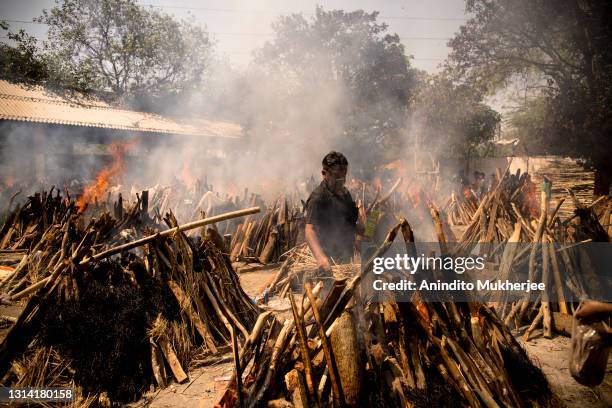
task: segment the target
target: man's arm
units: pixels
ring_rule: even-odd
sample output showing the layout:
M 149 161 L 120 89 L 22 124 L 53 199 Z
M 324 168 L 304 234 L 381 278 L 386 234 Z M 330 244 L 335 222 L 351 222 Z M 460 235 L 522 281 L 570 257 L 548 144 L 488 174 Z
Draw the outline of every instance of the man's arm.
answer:
M 331 266 L 329 260 L 327 256 L 323 250 L 320 244 L 314 228 L 313 224 L 305 224 L 305 238 L 308 245 L 311 250 L 319 268 L 326 272 L 331 271 Z
M 612 316 L 612 304 L 597 301 L 585 300 L 582 304 L 580 308 L 575 312 L 574 317 L 578 319 L 586 318 L 598 314 L 602 315 L 606 318 Z

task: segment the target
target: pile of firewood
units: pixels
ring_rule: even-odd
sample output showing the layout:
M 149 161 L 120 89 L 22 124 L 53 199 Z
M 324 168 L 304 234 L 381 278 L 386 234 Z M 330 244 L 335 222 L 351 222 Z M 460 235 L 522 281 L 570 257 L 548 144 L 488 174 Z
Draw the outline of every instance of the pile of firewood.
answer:
M 573 216 L 561 220 L 559 210 L 567 198 L 561 198 L 551 204 L 551 191 L 555 181 L 543 176 L 540 198 L 532 194 L 535 190 L 528 174 L 508 174 L 506 170 L 502 177 L 498 177 L 498 184 L 482 198 L 477 208 L 470 217 L 466 229 L 460 239 L 458 251 L 471 252 L 477 245 L 481 254 L 487 254 L 492 276 L 496 279 L 505 280 L 521 269 L 528 270 L 528 275 L 523 277 L 533 282 L 542 282 L 553 289 L 535 299 L 527 295 L 523 299 L 510 302 L 505 296 L 499 296 L 495 299 L 498 312 L 506 324 L 519 328 L 528 323 L 524 338 L 528 340 L 533 331 L 541 325 L 545 337 L 551 337 L 554 328 L 566 335 L 571 328 L 571 322 L 569 318 L 578 304 L 565 298 L 569 290 L 572 299 L 581 299 L 587 295 L 597 293 L 601 284 L 595 275 L 587 255 L 579 245 L 591 242 L 606 242 L 610 240 L 609 227 L 605 228 L 601 224 L 609 226 L 611 204 L 608 197 L 602 196 L 589 205 L 583 203 L 576 197 L 571 189 L 566 189 L 567 197 L 575 209 Z
M 461 237 L 459 242 L 467 242 L 471 243 L 480 242 L 490 243 L 507 241 L 513 233 L 513 226 L 518 222 L 525 226 L 524 237 L 528 238 L 528 234 L 533 233 L 532 227 L 529 221 L 534 217 L 539 215 L 539 205 L 535 191 L 535 186 L 532 182 L 528 173 L 509 174 L 507 170 L 502 174 L 498 171 L 497 185 L 480 200 L 478 206 L 468 218 L 467 228 Z
M 576 300 L 587 297 L 604 298 L 607 283 L 597 276 L 595 271 L 608 266 L 596 265 L 589 254 L 582 246 L 594 242 L 610 242 L 610 237 L 594 210 L 595 205 L 609 199 L 604 196 L 589 205 L 583 203 L 568 189 L 568 195 L 575 207 L 574 216 L 561 223 L 557 218 L 558 203 L 552 213 L 548 214 L 548 198 L 543 196 L 542 211 L 533 231 L 528 232 L 531 245 L 524 248 L 521 253 L 517 253 L 516 246 L 509 245 L 504 252 L 498 270 L 498 278 L 504 279 L 511 273 L 511 269 L 527 265 L 528 277 L 531 281 L 543 282 L 554 289 L 535 299 L 527 295 L 521 300 L 511 303 L 502 301 L 498 305 L 500 313 L 506 324 L 519 328 L 524 322 L 531 323 L 523 335 L 527 341 L 532 332 L 541 325 L 544 337 L 551 338 L 553 329 L 567 335 L 571 330 L 571 321 L 566 316 L 573 314 L 579 304 L 575 301 L 566 300 L 567 295 Z M 526 226 L 517 223 L 509 243 L 519 242 L 520 230 Z
M 251 336 L 235 362 L 235 374 L 218 405 L 222 407 L 245 406 L 311 406 L 488 406 L 553 406 L 553 398 L 544 375 L 529 360 L 526 354 L 493 310 L 483 304 L 471 303 L 425 303 L 416 298 L 410 303 L 385 302 L 369 304 L 359 294 L 359 283 L 371 269 L 374 257 L 383 255 L 399 232 L 409 241 L 412 236 L 409 225 L 403 221 L 390 231 L 384 243 L 364 267 L 364 271 L 349 280 L 336 280 L 326 297 L 319 296 L 323 283 L 312 288 L 307 284 L 301 300 L 289 292 L 293 319 L 284 320 L 265 313 L 260 316 Z
M 277 199 L 271 207 L 262 215 L 251 217 L 246 217 L 243 223 L 239 224 L 232 235 L 230 245 L 230 259 L 234 261 L 257 262 L 264 264 L 271 262 L 277 262 L 282 255 L 293 248 L 298 243 L 300 230 L 303 226 L 303 213 L 300 207 L 294 204 L 283 195 Z
M 270 295 L 277 295 L 281 298 L 285 297 L 289 290 L 301 290 L 303 284 L 309 276 L 316 276 L 318 269 L 317 263 L 310 249 L 306 243 L 302 243 L 286 253 L 286 257 L 268 287 Z M 334 278 L 339 279 L 349 278 L 354 276 L 360 272 L 360 265 L 356 263 L 350 263 L 346 264 L 333 264 L 331 267 Z
M 142 223 L 142 205 L 123 213 L 123 219 L 116 219 L 108 213 L 102 213 L 86 222 L 86 214 L 78 209 L 70 198 L 49 192 L 30 197 L 28 202 L 9 215 L 1 229 L 3 238 L 0 259 L 6 269 L 1 281 L 2 300 L 24 308 L 0 345 L 0 377 L 4 386 L 69 386 L 78 390 L 81 404 L 103 405 L 110 402 L 135 400 L 154 383 L 162 388 L 173 378 L 179 382 L 186 381 L 189 368 L 206 356 L 227 350 L 235 339 L 235 345 L 248 339 L 259 310 L 242 290 L 228 257 L 211 239 L 187 238 L 185 230 L 235 216 L 231 214 L 180 226 L 171 213 L 164 218 L 169 229 L 156 233 L 148 223 Z M 253 213 L 257 208 L 237 215 Z

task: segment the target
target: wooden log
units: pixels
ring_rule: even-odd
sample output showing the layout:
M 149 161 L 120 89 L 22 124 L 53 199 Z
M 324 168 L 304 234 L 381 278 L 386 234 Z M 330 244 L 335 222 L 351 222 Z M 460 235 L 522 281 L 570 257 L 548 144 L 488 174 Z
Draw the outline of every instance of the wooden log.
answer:
M 498 279 L 504 280 L 508 278 L 510 273 L 511 268 L 516 255 L 517 246 L 520 238 L 521 230 L 521 223 L 517 222 L 514 227 L 514 231 L 507 242 L 504 250 L 499 268 Z M 495 302 L 501 301 L 502 293 L 498 293 L 495 297 Z
M 158 387 L 165 388 L 167 384 L 166 379 L 165 365 L 164 364 L 162 355 L 159 346 L 151 339 L 149 339 L 151 351 L 151 359 L 153 375 L 157 383 Z
M 566 336 L 571 336 L 572 329 L 573 319 L 572 315 L 558 312 L 553 312 L 553 327 L 555 332 L 562 334 Z
M 492 242 L 496 223 L 498 206 L 499 204 L 499 196 L 495 196 L 493 203 L 493 206 L 489 215 L 489 220 L 488 227 L 486 233 L 484 242 Z
M 233 253 L 233 249 L 234 249 L 238 241 L 241 237 L 243 232 L 243 228 L 245 228 L 245 225 L 241 222 L 236 229 L 235 233 L 233 234 L 231 242 L 228 249 Z
M 536 256 L 538 248 L 538 244 L 542 242 L 542 238 L 547 218 L 546 207 L 547 209 L 545 202 L 542 206 L 542 210 L 533 240 L 529 258 L 529 266 L 528 277 L 531 282 L 535 282 Z M 529 295 L 526 295 L 523 300 L 520 308 L 519 315 L 519 320 L 523 316 L 526 310 L 529 303 Z
M 557 293 L 559 304 L 560 313 L 569 314 L 566 303 L 563 285 L 561 281 L 561 276 L 556 253 L 555 254 L 553 239 L 547 236 L 547 245 L 549 252 L 551 268 L 552 268 L 555 287 Z
M 360 396 L 362 392 L 363 380 L 362 367 L 359 356 L 359 348 L 356 334 L 356 330 L 351 313 L 345 310 L 336 321 L 335 327 L 330 336 L 331 347 L 337 369 L 344 401 L 347 406 L 355 407 L 360 406 Z
M 170 235 L 222 221 L 260 212 L 260 207 L 253 207 L 219 215 L 195 221 L 153 234 L 149 236 L 124 244 L 117 246 L 96 254 L 91 257 L 92 260 L 100 260 L 121 252 L 141 246 L 154 241 L 159 237 L 171 236 Z M 91 259 L 87 258 L 80 262 L 82 264 L 86 263 Z
M 376 203 L 375 204 L 375 208 L 379 207 L 385 204 L 390 198 L 395 191 L 401 184 L 403 180 L 401 176 L 394 184 L 388 192 Z
M 550 308 L 549 295 L 550 270 L 549 267 L 549 253 L 548 244 L 546 243 L 545 236 L 543 236 L 542 244 L 542 282 L 545 285 L 545 289 L 542 293 L 542 302 L 543 322 L 544 338 L 552 338 L 552 320 Z
M 440 221 L 439 213 L 431 201 L 428 205 L 430 212 L 431 217 L 434 224 L 436 235 L 440 246 L 441 254 L 444 255 L 448 254 L 447 243 L 446 237 L 445 237 L 441 220 Z
M 167 283 L 172 292 L 175 296 L 181 308 L 185 313 L 204 341 L 209 350 L 213 353 L 217 353 L 217 348 L 209 331 L 200 317 L 194 309 L 190 299 L 175 281 L 168 281 Z
M 333 394 L 334 406 L 339 407 L 343 405 L 343 395 L 341 385 L 340 385 L 337 371 L 332 354 L 332 351 L 323 327 L 317 304 L 317 300 L 312 292 L 310 284 L 306 283 L 304 287 L 312 308 L 314 319 L 319 331 L 319 336 L 322 346 L 329 374 Z
M 240 362 L 238 345 L 237 338 L 234 326 L 231 326 L 231 340 L 233 356 L 234 361 L 234 365 L 236 388 L 236 393 L 238 408 L 243 408 L 242 389 L 242 374 Z
M 302 374 L 296 369 L 292 369 L 284 377 L 287 390 L 291 393 L 292 408 L 306 408 L 310 407 L 308 399 L 308 392 L 304 383 L 304 379 Z
M 290 291 L 288 296 L 290 301 L 295 325 L 298 338 L 300 351 L 308 390 L 309 397 L 310 397 L 316 400 L 316 391 L 314 385 L 312 374 L 312 367 L 306 334 L 302 318 L 303 318 L 298 311 L 293 295 Z
M 51 276 L 48 277 L 43 279 L 42 279 L 34 284 L 15 294 L 11 295 L 10 299 L 12 300 L 10 301 L 16 301 L 37 290 L 42 287 L 43 287 L 51 280 Z
M 244 236 L 243 236 L 241 241 L 238 242 L 236 246 L 232 252 L 232 261 L 236 260 L 241 256 L 245 257 L 248 256 L 247 250 L 251 234 L 253 230 L 253 222 L 249 222 L 247 225 Z
M 267 264 L 270 260 L 274 251 L 276 244 L 278 235 L 278 231 L 275 229 L 271 231 L 265 246 L 259 258 L 260 262 L 263 264 Z
M 178 383 L 182 383 L 188 380 L 188 376 L 183 369 L 170 342 L 163 336 L 162 336 L 157 340 L 161 348 L 162 353 L 166 359 L 175 378 Z
M 530 335 L 537 327 L 541 322 L 543 318 L 543 309 L 544 308 L 540 307 L 538 313 L 534 319 L 529 327 L 524 334 L 523 338 L 525 342 L 529 341 L 529 337 Z
M 294 326 L 286 322 L 275 341 L 272 351 L 272 355 L 270 359 L 270 363 L 267 368 L 263 385 L 259 390 L 254 398 L 252 399 L 255 404 L 264 399 L 271 381 L 275 376 L 278 363 L 283 350 L 289 333 Z

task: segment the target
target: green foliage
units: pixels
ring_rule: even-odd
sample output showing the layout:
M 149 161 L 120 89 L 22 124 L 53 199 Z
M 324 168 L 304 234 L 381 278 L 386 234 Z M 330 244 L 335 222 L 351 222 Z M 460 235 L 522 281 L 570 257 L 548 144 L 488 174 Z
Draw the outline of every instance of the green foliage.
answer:
M 16 33 L 8 32 L 9 26 L 6 22 L 0 20 L 0 29 L 7 32 L 8 39 L 15 41 L 15 47 L 5 43 L 0 43 L 0 77 L 11 81 L 26 82 L 38 82 L 47 79 L 48 75 L 47 66 L 43 58 L 38 55 L 37 41 L 33 36 L 29 35 L 22 29 Z
M 473 15 L 451 42 L 452 50 L 449 62 L 457 77 L 483 90 L 495 90 L 511 81 L 514 76 L 527 74 L 540 76 L 538 102 L 540 115 L 525 115 L 529 105 L 516 112 L 514 123 L 524 135 L 533 131 L 531 147 L 539 152 L 565 154 L 584 157 L 597 166 L 609 162 L 609 145 L 612 132 L 612 32 L 612 3 L 607 1 L 586 0 L 467 0 L 467 11 Z
M 196 85 L 204 75 L 211 44 L 206 31 L 188 21 L 178 21 L 166 14 L 139 6 L 132 0 L 63 0 L 50 10 L 45 10 L 38 20 L 49 25 L 48 38 L 44 45 L 44 54 L 49 64 L 52 81 L 74 89 L 94 91 L 105 94 L 112 98 L 149 96 L 160 97 L 179 92 Z
M 308 19 L 301 15 L 282 16 L 272 25 L 276 36 L 256 54 L 256 64 L 263 77 L 285 84 L 275 95 L 275 105 L 278 109 L 270 113 L 270 126 L 276 126 L 288 117 L 294 118 L 291 124 L 312 122 L 312 116 L 318 116 L 316 104 L 335 110 L 332 115 L 341 122 L 337 132 L 341 135 L 338 148 L 342 149 L 352 157 L 357 166 L 373 166 L 377 160 L 385 160 L 390 152 L 397 155 L 397 147 L 401 145 L 401 130 L 405 124 L 407 110 L 415 92 L 416 72 L 411 69 L 398 36 L 386 34 L 387 24 L 377 23 L 378 12 L 368 13 L 361 10 L 350 12 L 339 10 L 326 11 L 317 6 L 315 17 Z M 296 112 L 291 105 L 307 104 L 307 108 Z M 324 117 L 327 112 L 322 112 L 320 117 Z
M 444 74 L 439 74 L 431 77 L 422 84 L 416 103 L 417 108 L 414 119 L 414 131 L 418 136 L 419 145 L 429 150 L 448 157 L 471 157 L 486 152 L 487 143 L 494 137 L 501 118 L 498 113 L 482 102 L 482 95 L 475 89 L 467 85 L 456 85 Z

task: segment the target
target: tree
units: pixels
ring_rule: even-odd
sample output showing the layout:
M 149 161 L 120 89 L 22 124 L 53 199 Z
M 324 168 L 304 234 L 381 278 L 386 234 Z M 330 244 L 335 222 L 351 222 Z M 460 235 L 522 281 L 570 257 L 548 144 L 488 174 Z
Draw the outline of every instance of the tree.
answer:
M 146 9 L 136 4 L 134 0 L 64 0 L 50 10 L 45 10 L 38 21 L 49 25 L 48 40 L 44 44 L 44 54 L 49 64 L 52 80 L 75 89 L 96 91 L 112 98 L 136 98 L 145 96 L 162 97 L 182 91 L 198 83 L 204 75 L 211 45 L 208 35 L 202 28 L 189 21 L 178 21 L 170 16 L 151 9 Z
M 35 38 L 27 34 L 23 29 L 15 33 L 8 31 L 9 26 L 5 21 L 0 21 L 0 29 L 7 31 L 7 37 L 15 42 L 15 47 L 5 43 L 0 43 L 0 77 L 7 80 L 23 82 L 39 82 L 47 79 L 48 75 L 47 63 L 41 58 L 38 52 L 37 42 Z
M 542 146 L 548 146 L 550 152 L 582 157 L 596 168 L 596 194 L 607 194 L 612 178 L 609 143 L 612 132 L 612 49 L 608 46 L 612 40 L 612 3 L 594 0 L 467 0 L 467 12 L 473 15 L 450 43 L 452 50 L 448 63 L 459 79 L 485 90 L 493 90 L 502 87 L 515 76 L 523 74 L 538 75 L 540 92 L 536 96 L 544 99 L 543 121 L 533 124 L 542 138 Z
M 398 35 L 387 35 L 387 25 L 377 21 L 378 12 L 367 13 L 361 10 L 350 12 L 339 10 L 326 11 L 317 6 L 314 17 L 308 19 L 299 14 L 280 17 L 273 25 L 274 39 L 266 44 L 257 52 L 252 74 L 258 83 L 269 81 L 262 98 L 273 98 L 272 107 L 257 111 L 249 122 L 266 125 L 264 132 L 285 132 L 313 144 L 319 134 L 328 134 L 326 140 L 334 139 L 334 147 L 347 152 L 357 167 L 369 168 L 378 161 L 392 158 L 400 153 L 397 148 L 402 142 L 402 132 L 416 83 L 415 69 L 411 69 Z
M 498 113 L 482 102 L 482 94 L 475 89 L 465 84 L 455 85 L 446 74 L 442 73 L 425 79 L 419 89 L 419 93 L 416 98 L 416 109 L 413 124 L 414 131 L 418 134 L 420 148 L 424 148 L 440 156 L 469 158 L 481 154 L 486 150 L 487 142 L 493 139 L 501 119 Z

